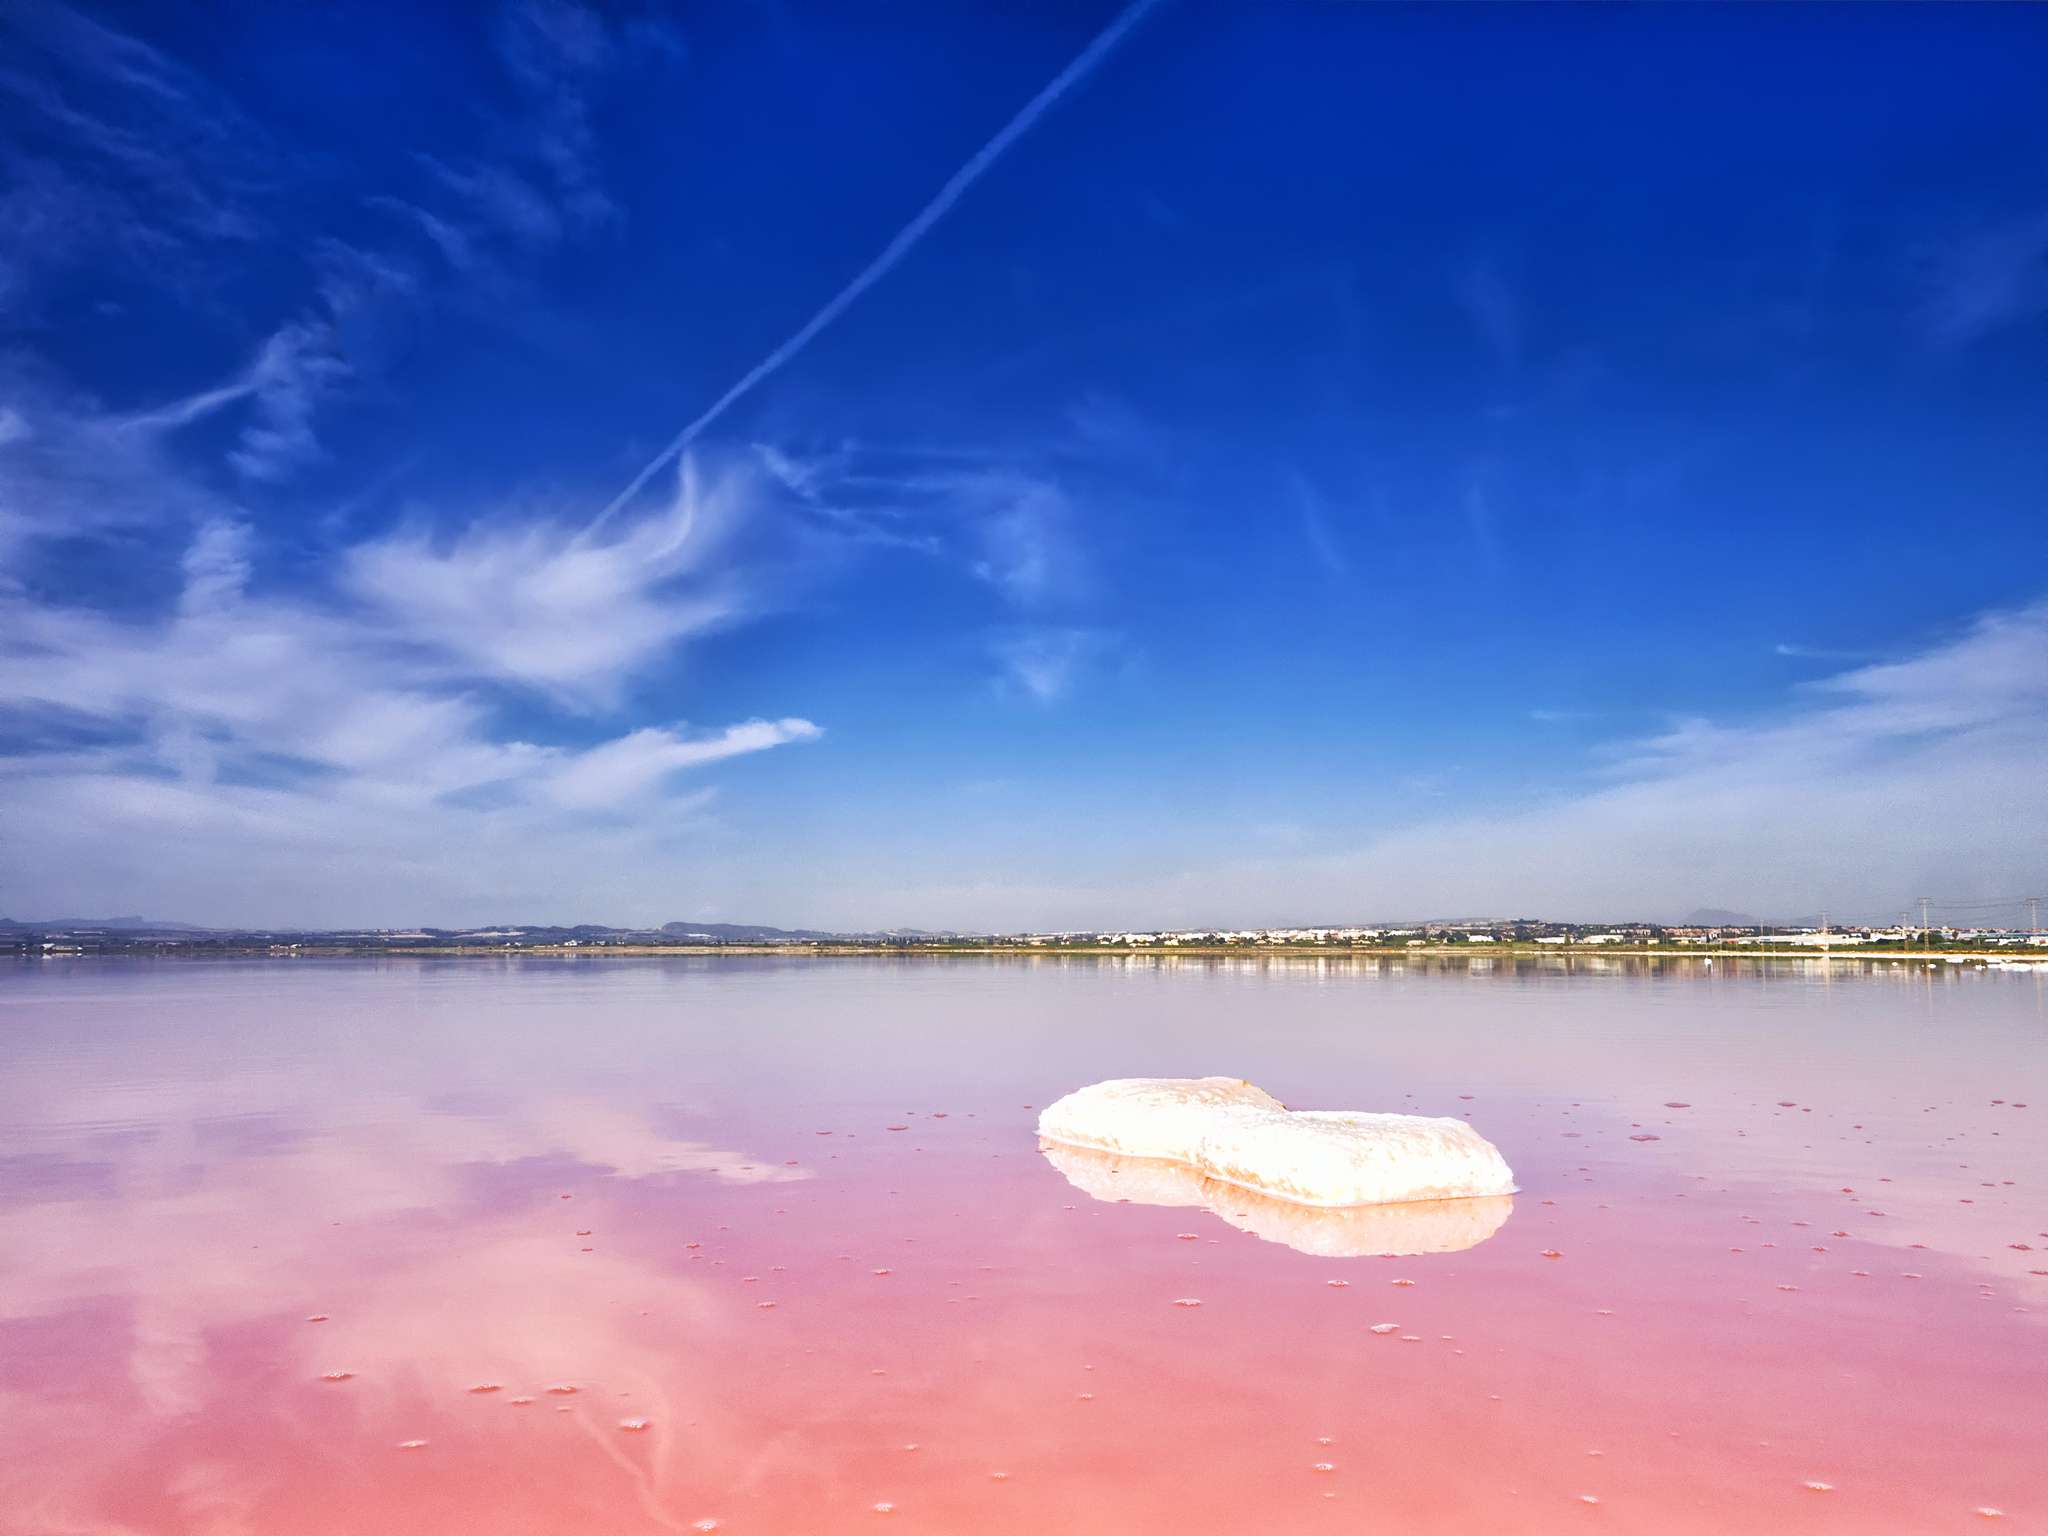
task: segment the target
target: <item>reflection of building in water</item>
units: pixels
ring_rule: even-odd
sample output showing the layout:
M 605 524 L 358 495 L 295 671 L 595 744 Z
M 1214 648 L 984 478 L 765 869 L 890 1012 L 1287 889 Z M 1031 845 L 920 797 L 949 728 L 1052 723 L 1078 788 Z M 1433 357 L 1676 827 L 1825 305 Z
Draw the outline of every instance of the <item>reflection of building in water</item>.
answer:
M 1346 1257 L 1448 1253 L 1471 1248 L 1491 1237 L 1508 1219 L 1514 1203 L 1508 1195 L 1365 1206 L 1317 1207 L 1283 1201 L 1210 1178 L 1180 1163 L 1093 1151 L 1052 1142 L 1040 1142 L 1044 1157 L 1077 1188 L 1097 1200 L 1169 1207 L 1201 1207 L 1237 1228 L 1313 1256 Z

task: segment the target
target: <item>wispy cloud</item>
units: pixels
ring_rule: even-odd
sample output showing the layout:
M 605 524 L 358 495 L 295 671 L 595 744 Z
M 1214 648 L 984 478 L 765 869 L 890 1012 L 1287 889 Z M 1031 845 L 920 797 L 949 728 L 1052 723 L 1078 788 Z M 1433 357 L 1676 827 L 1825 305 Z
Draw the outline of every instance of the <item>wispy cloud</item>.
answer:
M 163 432 L 138 426 L 134 418 L 106 412 L 99 402 L 55 381 L 45 372 L 17 358 L 0 357 L 0 391 L 7 427 L 0 435 L 0 587 L 27 547 L 49 539 L 91 537 L 153 523 L 198 522 L 229 511 L 219 497 L 181 472 L 167 455 Z
M 2048 210 L 1984 224 L 1927 247 L 1922 254 L 1923 319 L 1930 336 L 1937 342 L 1954 345 L 1968 344 L 2010 326 L 2028 323 L 2048 314 Z
M 1011 605 L 1029 611 L 1072 602 L 1085 594 L 1089 577 L 1075 534 L 1073 504 L 1056 483 L 1016 471 L 995 471 L 952 477 L 952 490 L 972 521 L 981 550 L 972 567 L 974 576 L 996 588 Z
M 615 31 L 603 11 L 568 0 L 516 0 L 501 11 L 494 33 L 498 53 L 510 75 L 531 101 L 536 120 L 535 150 L 554 180 L 556 194 L 571 219 L 587 227 L 616 218 L 617 206 L 602 186 L 597 166 L 596 138 L 591 119 L 591 95 L 628 47 L 649 47 L 680 54 L 681 40 L 665 22 L 646 17 L 629 31 Z
M 945 552 L 946 539 L 924 519 L 919 488 L 896 475 L 871 473 L 861 466 L 859 453 L 851 443 L 821 450 L 804 450 L 758 441 L 751 446 L 756 459 L 774 482 L 789 493 L 810 521 L 838 540 L 933 555 Z
M 321 455 L 312 422 L 318 402 L 353 371 L 339 351 L 333 323 L 313 315 L 284 325 L 265 339 L 248 365 L 232 378 L 177 399 L 127 415 L 117 425 L 129 435 L 169 434 L 246 402 L 252 409 L 227 460 L 242 476 L 255 481 L 276 483 Z
M 1106 460 L 1124 468 L 1137 465 L 1154 470 L 1166 469 L 1183 450 L 1171 432 L 1123 399 L 1098 389 L 1087 390 L 1066 412 L 1071 442 L 1061 446 L 1077 457 Z
M 1783 658 L 1834 662 L 1857 661 L 1871 659 L 1868 652 L 1821 647 L 1785 642 L 1780 642 L 1773 646 L 1773 653 Z
M 1351 571 L 1349 558 L 1328 515 L 1322 496 L 1310 482 L 1298 472 L 1289 472 L 1287 483 L 1298 510 L 1303 536 L 1312 555 L 1328 576 L 1340 580 L 1347 578 Z
M 320 454 L 312 423 L 320 398 L 351 370 L 337 350 L 331 327 L 318 321 L 299 321 L 282 328 L 267 341 L 251 369 L 250 390 L 256 412 L 228 460 L 246 478 L 262 481 L 279 481 Z
M 1474 550 L 1488 570 L 1498 571 L 1502 564 L 1503 554 L 1496 509 L 1490 486 L 1490 477 L 1483 466 L 1474 466 L 1468 471 L 1461 495 L 1461 513 Z
M 1066 696 L 1089 668 L 1098 665 L 1115 649 L 1116 637 L 1109 631 L 1081 627 L 1029 626 L 1002 631 L 992 638 L 991 649 L 1001 666 L 1003 679 L 1041 703 L 1052 703 Z
M 1062 478 L 1041 462 L 1049 455 L 1013 454 L 977 448 L 885 450 L 847 445 L 809 454 L 778 445 L 756 443 L 752 449 L 761 465 L 811 513 L 836 531 L 861 541 L 897 545 L 947 557 L 993 594 L 1003 608 L 1019 615 L 1074 617 L 1096 597 L 1098 582 L 1088 534 L 1090 518 Z
M 997 881 L 972 865 L 922 870 L 916 883 L 884 887 L 882 899 L 936 906 L 951 924 L 1008 928 L 1293 922 L 1530 912 L 1603 921 L 1630 914 L 1676 921 L 1704 902 L 1733 902 L 1758 913 L 1832 912 L 1839 919 L 1889 919 L 1925 890 L 1959 901 L 2029 891 L 2048 858 L 2048 809 L 2038 791 L 2039 765 L 2048 755 L 2048 599 L 2017 610 L 1991 613 L 1894 661 L 1849 669 L 1794 691 L 1752 722 L 1692 721 L 1588 755 L 1582 769 L 1509 803 L 1469 772 L 1411 776 L 1366 788 L 1377 805 L 1394 789 L 1417 802 L 1407 823 L 1362 838 L 1327 816 L 1308 845 L 1234 860 L 1204 856 L 1214 839 L 1194 845 L 1178 872 L 1126 878 L 1083 863 L 1068 880 L 1020 869 Z
M 815 740 L 821 733 L 819 726 L 798 717 L 774 721 L 752 720 L 709 735 L 690 736 L 672 729 L 651 727 L 641 729 L 577 755 L 548 781 L 549 794 L 561 805 L 577 808 L 607 808 L 636 799 L 678 771 L 795 742 Z
M 603 536 L 587 536 L 562 520 L 481 520 L 450 539 L 425 530 L 401 530 L 358 545 L 341 560 L 342 586 L 372 609 L 395 639 L 447 657 L 472 674 L 540 688 L 566 703 L 610 704 L 628 676 L 684 639 L 739 620 L 748 612 L 736 575 L 710 559 L 743 515 L 752 481 L 738 470 L 702 489 L 688 459 L 668 509 Z
M 1000 685 L 1044 703 L 1061 699 L 1120 646 L 1120 636 L 1094 621 L 1100 584 L 1089 533 L 1090 514 L 1045 462 L 1053 454 L 1007 454 L 984 448 L 882 450 L 846 444 L 810 455 L 758 442 L 754 454 L 771 476 L 836 533 L 855 541 L 915 549 L 948 561 L 989 593 L 997 616 L 985 640 Z
M 251 205 L 252 195 L 273 180 L 290 157 L 220 91 L 151 46 L 51 0 L 23 0 L 0 10 L 0 95 L 13 98 L 22 114 L 0 155 L 13 185 L 5 196 L 9 218 L 0 224 L 0 295 L 10 283 L 19 292 L 34 278 L 62 272 L 83 250 L 118 254 L 161 282 L 173 273 L 199 279 L 193 248 L 255 239 L 265 227 Z
M 1495 260 L 1482 254 L 1465 263 L 1454 275 L 1454 291 L 1459 303 L 1466 311 L 1480 339 L 1503 371 L 1514 372 L 1521 363 L 1524 329 L 1521 302 Z
M 563 233 L 562 218 L 555 205 L 517 171 L 509 166 L 483 163 L 457 167 L 423 155 L 422 162 L 444 189 L 453 194 L 471 226 L 480 226 L 529 246 L 544 246 L 558 241 Z M 447 237 L 427 230 L 442 245 Z M 444 222 L 444 229 L 459 227 Z
M 1714 893 L 1734 893 L 1752 910 L 1885 916 L 1926 888 L 1960 897 L 2027 889 L 2048 859 L 2048 813 L 2037 785 L 2048 748 L 2048 600 L 2014 611 L 1986 614 L 1959 634 L 1895 661 L 1854 667 L 1799 689 L 1771 718 L 1753 723 L 1686 722 L 1615 748 L 1591 782 L 1560 789 L 1523 808 L 1492 813 L 1482 809 L 1428 819 L 1342 852 L 1288 862 L 1194 870 L 1176 886 L 1119 900 L 1158 909 L 1194 890 L 1235 892 L 1233 909 L 1276 921 L 1321 912 L 1363 916 L 1508 909 L 1599 918 L 1622 913 L 1678 916 Z
M 138 429 L 173 430 L 234 407 L 249 413 L 228 450 L 226 464 L 251 487 L 275 487 L 324 459 L 317 419 L 349 381 L 368 382 L 382 369 L 382 341 L 417 313 L 480 289 L 503 296 L 541 252 L 610 220 L 615 210 L 600 178 L 590 117 L 597 96 L 631 59 L 675 53 L 680 43 L 656 16 L 622 23 L 567 0 L 514 0 L 493 33 L 518 104 L 466 153 L 451 145 L 364 172 L 374 191 L 331 198 L 337 219 L 307 228 L 283 192 L 304 157 L 246 116 L 223 90 L 146 43 L 49 0 L 25 0 L 0 12 L 0 105 L 12 98 L 11 133 L 0 148 L 0 304 L 26 309 L 54 279 L 113 266 L 205 290 L 225 282 L 253 252 L 289 244 L 294 260 L 311 259 L 313 290 L 277 311 L 246 367 L 164 406 L 129 413 Z M 340 214 L 369 206 L 394 216 L 385 231 L 339 237 Z

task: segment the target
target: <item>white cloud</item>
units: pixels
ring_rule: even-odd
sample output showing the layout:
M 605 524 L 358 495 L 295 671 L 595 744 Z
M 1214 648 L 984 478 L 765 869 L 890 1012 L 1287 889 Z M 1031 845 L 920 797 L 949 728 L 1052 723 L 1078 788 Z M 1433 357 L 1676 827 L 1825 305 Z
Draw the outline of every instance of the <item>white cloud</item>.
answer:
M 516 260 L 610 215 L 587 132 L 594 93 L 634 56 L 675 55 L 678 41 L 657 21 L 610 22 L 594 9 L 543 1 L 510 6 L 497 38 L 520 89 L 480 160 L 447 145 L 370 176 L 373 206 L 401 217 L 385 241 L 359 246 L 295 225 L 314 280 L 235 371 L 152 408 L 112 410 L 19 352 L 0 357 L 0 714 L 12 756 L 0 757 L 0 803 L 6 814 L 5 906 L 18 911 L 146 896 L 162 907 L 243 920 L 381 918 L 395 895 L 418 918 L 461 915 L 463 903 L 651 913 L 688 895 L 690 838 L 715 834 L 705 774 L 722 761 L 820 734 L 799 718 L 689 729 L 642 715 L 600 732 L 589 725 L 696 636 L 759 611 L 723 541 L 747 511 L 753 482 L 731 477 L 598 538 L 545 511 L 502 512 L 457 528 L 425 512 L 413 524 L 340 549 L 287 588 L 276 553 L 251 533 L 251 503 L 324 457 L 320 419 L 344 385 L 370 379 L 421 307 L 512 287 Z M 154 279 L 176 252 L 217 277 L 233 269 L 222 243 L 270 236 L 279 205 L 269 174 L 291 159 L 192 71 L 57 4 L 38 0 L 0 14 L 0 87 L 62 154 L 46 161 L 2 150 L 9 174 L 0 223 L 0 300 L 32 304 L 38 279 L 84 250 L 148 261 Z M 83 540 L 122 574 L 71 599 L 83 562 L 63 558 L 59 542 Z M 410 173 L 409 200 L 380 190 Z

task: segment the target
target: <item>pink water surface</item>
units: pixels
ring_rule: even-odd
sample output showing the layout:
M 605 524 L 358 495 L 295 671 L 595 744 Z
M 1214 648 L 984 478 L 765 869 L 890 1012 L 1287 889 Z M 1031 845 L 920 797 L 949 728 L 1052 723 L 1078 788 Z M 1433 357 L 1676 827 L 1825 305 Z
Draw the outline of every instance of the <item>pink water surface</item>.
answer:
M 2040 976 L 1896 967 L 1489 964 L 1433 969 L 1376 961 L 732 961 L 45 963 L 0 972 L 0 1529 L 10 1533 L 1649 1531 L 1919 1532 L 2041 1529 L 2048 1494 L 2048 1002 Z M 1074 1185 L 1036 1148 L 1035 1105 L 1107 1075 L 1246 1075 L 1292 1104 L 1466 1115 L 1507 1154 L 1523 1190 L 1494 1234 L 1459 1252 L 1331 1258 L 1249 1235 L 1208 1209 L 1107 1202 Z

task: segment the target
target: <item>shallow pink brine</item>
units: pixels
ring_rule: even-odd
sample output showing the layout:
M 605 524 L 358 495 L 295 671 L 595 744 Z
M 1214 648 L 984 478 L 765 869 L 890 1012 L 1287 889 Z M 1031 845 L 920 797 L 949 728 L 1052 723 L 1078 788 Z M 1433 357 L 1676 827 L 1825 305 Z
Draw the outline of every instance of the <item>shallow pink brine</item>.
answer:
M 2038 975 L 1900 965 L 1328 960 L 728 960 L 22 964 L 0 973 L 0 1531 L 28 1533 L 690 1532 L 1918 1532 L 2039 1528 L 2048 1515 L 2048 984 Z M 1507 1156 L 1519 1194 L 1425 1207 L 1308 1212 L 1138 1161 L 1038 1146 L 1038 1110 L 1103 1077 L 1243 1076 L 1293 1106 L 1465 1117 Z

